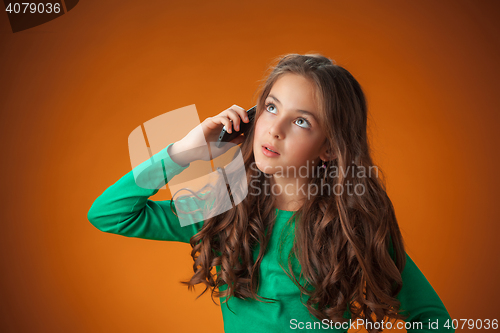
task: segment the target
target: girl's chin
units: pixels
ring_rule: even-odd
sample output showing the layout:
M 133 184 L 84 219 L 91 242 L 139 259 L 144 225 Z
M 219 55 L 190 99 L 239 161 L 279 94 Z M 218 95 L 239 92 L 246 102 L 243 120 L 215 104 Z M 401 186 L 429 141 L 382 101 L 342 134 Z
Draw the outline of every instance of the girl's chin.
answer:
M 282 171 L 282 167 L 281 166 L 271 165 L 270 163 L 259 161 L 255 161 L 256 166 L 260 171 L 269 175 L 273 175 L 279 171 Z

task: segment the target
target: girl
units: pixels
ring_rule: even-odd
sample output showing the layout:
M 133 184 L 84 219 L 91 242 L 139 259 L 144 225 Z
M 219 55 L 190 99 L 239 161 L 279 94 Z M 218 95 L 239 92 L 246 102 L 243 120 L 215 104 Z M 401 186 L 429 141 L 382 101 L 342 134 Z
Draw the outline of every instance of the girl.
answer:
M 248 192 L 246 198 L 222 214 L 182 227 L 171 201 L 154 201 L 147 199 L 158 192 L 159 188 L 195 161 L 203 158 L 196 148 L 203 142 L 215 142 L 223 126 L 230 132 L 239 130 L 240 123 L 249 121 L 244 109 L 235 105 L 215 116 L 207 119 L 178 142 L 170 144 L 151 159 L 158 162 L 140 165 L 147 169 L 149 177 L 164 183 L 155 189 L 147 189 L 137 185 L 132 170 L 97 198 L 88 213 L 88 220 L 101 231 L 140 238 L 191 243 L 194 275 L 185 283 L 190 289 L 202 282 L 209 289 L 226 304 L 222 308 L 225 332 L 284 332 L 300 330 L 321 331 L 328 329 L 339 332 L 361 328 L 362 323 L 370 333 L 388 328 L 406 328 L 408 332 L 436 332 L 448 330 L 445 325 L 450 318 L 445 306 L 419 269 L 406 253 L 392 204 L 371 158 L 367 135 L 367 106 L 361 86 L 348 71 L 320 54 L 288 54 L 279 58 L 260 90 L 255 120 L 246 136 L 241 135 L 231 142 L 239 145 L 244 162 Z M 223 152 L 212 150 L 212 159 Z

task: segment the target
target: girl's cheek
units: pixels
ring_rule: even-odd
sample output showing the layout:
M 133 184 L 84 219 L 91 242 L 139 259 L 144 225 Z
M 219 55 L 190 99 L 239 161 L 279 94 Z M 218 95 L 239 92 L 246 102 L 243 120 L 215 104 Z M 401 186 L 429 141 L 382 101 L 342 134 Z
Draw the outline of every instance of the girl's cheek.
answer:
M 275 115 L 272 114 L 268 112 L 263 112 L 257 120 L 256 125 L 256 132 L 258 128 L 260 132 L 261 133 L 265 133 L 273 126 L 276 119 L 275 120 Z
M 260 134 L 264 131 L 265 123 L 263 121 L 263 116 L 261 115 L 258 119 L 255 125 L 255 132 L 256 134 Z

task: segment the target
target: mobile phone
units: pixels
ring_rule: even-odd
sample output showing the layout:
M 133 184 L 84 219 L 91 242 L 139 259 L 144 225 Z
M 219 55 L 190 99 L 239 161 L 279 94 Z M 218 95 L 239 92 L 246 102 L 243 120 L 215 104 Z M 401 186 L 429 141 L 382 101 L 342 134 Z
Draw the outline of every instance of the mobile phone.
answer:
M 229 142 L 237 137 L 242 133 L 246 134 L 250 128 L 254 120 L 257 106 L 255 104 L 255 106 L 247 110 L 247 115 L 250 121 L 246 123 L 241 120 L 240 123 L 240 130 L 238 131 L 235 130 L 233 126 L 232 131 L 232 133 L 228 133 L 225 128 L 223 128 L 220 134 L 217 142 L 216 145 L 217 148 L 220 148 L 225 145 L 226 142 Z

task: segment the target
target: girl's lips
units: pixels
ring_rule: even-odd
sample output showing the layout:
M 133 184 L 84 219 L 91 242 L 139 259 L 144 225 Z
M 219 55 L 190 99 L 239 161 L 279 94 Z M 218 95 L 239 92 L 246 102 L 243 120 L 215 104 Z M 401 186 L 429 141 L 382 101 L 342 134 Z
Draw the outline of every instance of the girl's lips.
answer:
M 279 156 L 280 154 L 277 149 L 278 148 L 276 148 L 273 146 L 267 143 L 261 146 L 278 154 Z
M 280 154 L 273 152 L 269 150 L 263 146 L 262 149 L 262 151 L 265 156 L 272 157 L 276 157 L 280 156 Z

